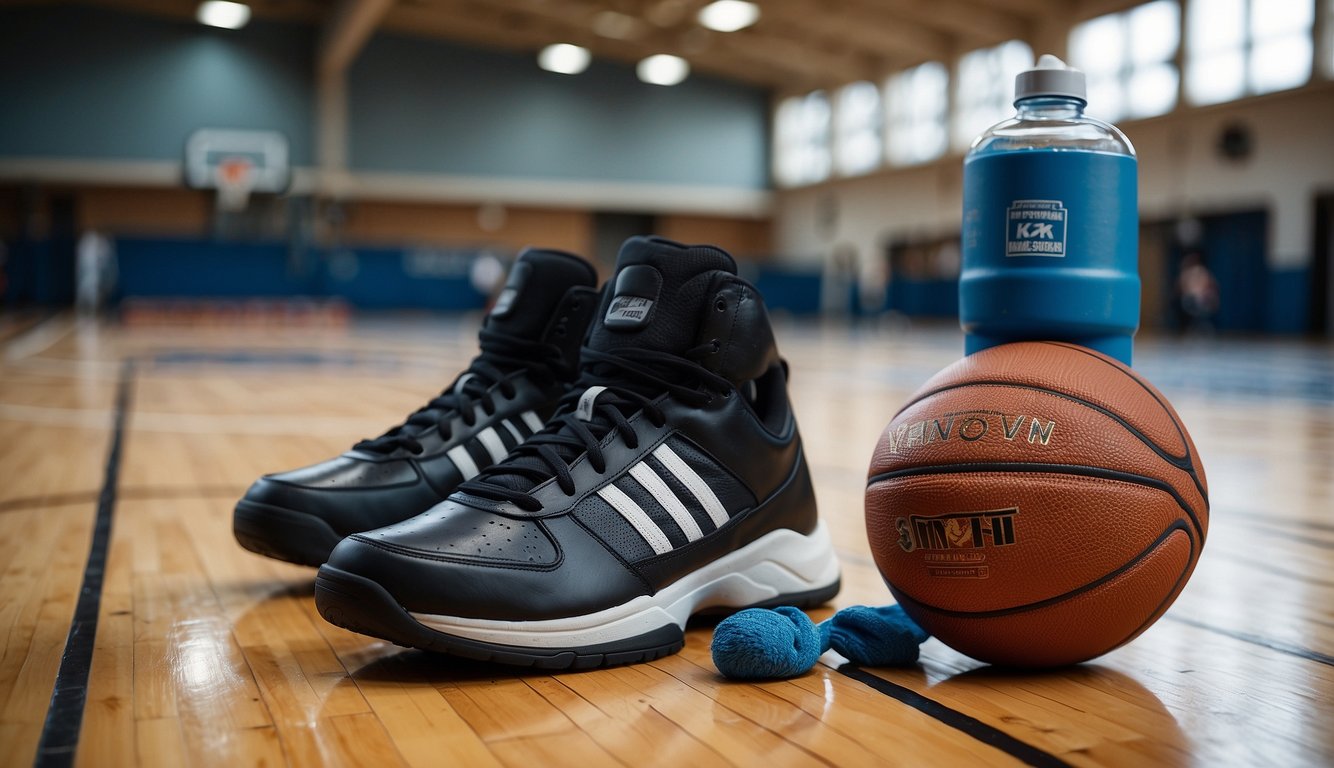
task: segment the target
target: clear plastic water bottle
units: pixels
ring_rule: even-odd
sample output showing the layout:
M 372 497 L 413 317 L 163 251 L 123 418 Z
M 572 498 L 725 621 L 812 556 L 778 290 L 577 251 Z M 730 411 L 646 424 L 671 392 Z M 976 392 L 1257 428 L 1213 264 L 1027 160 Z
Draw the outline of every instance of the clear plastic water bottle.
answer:
M 1017 75 L 1015 89 L 1016 116 L 989 128 L 975 140 L 964 162 L 964 207 L 960 312 L 967 355 L 1000 343 L 1029 339 L 1063 340 L 1085 345 L 1131 364 L 1133 334 L 1138 327 L 1140 304 L 1138 262 L 1137 166 L 1134 149 L 1124 134 L 1113 125 L 1085 116 L 1086 94 L 1084 72 L 1068 67 L 1057 57 L 1043 54 L 1036 67 Z

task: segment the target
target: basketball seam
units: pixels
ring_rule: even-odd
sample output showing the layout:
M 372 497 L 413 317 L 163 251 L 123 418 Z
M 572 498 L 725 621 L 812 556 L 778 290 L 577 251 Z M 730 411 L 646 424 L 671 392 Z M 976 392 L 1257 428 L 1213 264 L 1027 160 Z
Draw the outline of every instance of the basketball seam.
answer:
M 974 380 L 951 385 L 927 392 L 904 405 L 895 417 L 913 405 L 935 395 L 972 386 L 993 386 L 1015 388 L 1041 392 L 1065 399 L 1099 412 L 1117 422 L 1133 436 L 1170 465 L 1186 473 L 1203 499 L 1206 511 L 1210 508 L 1208 494 L 1196 474 L 1188 441 L 1182 440 L 1186 451 L 1185 455 L 1177 457 L 1158 445 L 1125 419 L 1108 409 L 1073 395 L 1041 386 L 1011 382 L 991 380 Z
M 1168 493 L 1189 517 L 1202 541 L 1206 538 L 1202 524 L 1190 506 L 1171 484 L 1156 478 L 1104 468 L 1078 465 L 1030 463 L 977 462 L 938 466 L 912 467 L 874 475 L 868 479 L 867 488 L 877 483 L 897 478 L 933 474 L 1023 472 L 1082 476 L 1136 484 Z
M 1182 531 L 1187 535 L 1193 560 L 1196 553 L 1195 541 L 1189 527 L 1178 519 L 1169 526 L 1145 549 L 1121 566 L 1097 579 L 1063 594 L 1024 605 L 985 611 L 963 611 L 941 608 L 913 597 L 901 588 L 895 587 L 896 596 L 902 602 L 905 598 L 919 607 L 942 615 L 957 618 L 996 618 L 1051 606 L 1095 589 L 1107 583 L 1130 570 L 1164 543 L 1176 531 Z M 1161 603 L 1154 610 L 1155 615 L 1162 607 Z M 1180 577 L 1176 583 L 1180 585 Z M 1140 630 L 1146 625 L 1142 624 Z
M 1113 648 L 1123 645 L 1136 637 L 1159 619 L 1165 612 L 1184 587 L 1193 569 L 1193 562 L 1188 562 L 1181 572 L 1172 588 L 1145 621 Z
M 1189 439 L 1174 410 L 1157 392 L 1137 376 L 1130 375 L 1110 361 L 1088 349 L 1075 344 L 1046 340 L 1039 343 L 1057 346 L 1086 355 L 1126 376 L 1154 399 L 1172 419 L 1173 426 L 1181 439 L 1186 452 L 1184 457 L 1189 463 L 1190 467 L 1183 467 L 1191 476 L 1202 496 L 1208 505 L 1207 493 L 1204 489 L 1196 474 Z

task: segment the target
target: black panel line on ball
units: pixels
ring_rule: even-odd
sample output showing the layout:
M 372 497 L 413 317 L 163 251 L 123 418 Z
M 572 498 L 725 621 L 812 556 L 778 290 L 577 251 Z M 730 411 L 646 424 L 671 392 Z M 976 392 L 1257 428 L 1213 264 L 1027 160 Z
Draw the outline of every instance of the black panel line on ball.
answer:
M 1174 615 L 1169 615 L 1164 618 L 1202 630 L 1281 653 L 1328 666 L 1334 666 L 1334 656 L 1316 651 L 1294 644 L 1215 626 L 1192 619 Z
M 1177 531 L 1185 533 L 1190 543 L 1192 560 L 1197 551 L 1196 543 L 1188 526 L 1178 519 L 1142 551 L 1122 565 L 1094 581 L 1063 594 L 1031 603 L 1008 608 L 982 611 L 962 611 L 942 608 L 922 601 L 908 594 L 901 588 L 896 588 L 896 595 L 901 603 L 906 600 L 921 608 L 947 617 L 978 619 L 1001 617 L 1045 607 L 1059 603 L 1102 586 L 1130 570 L 1152 553 Z
M 115 404 L 113 428 L 105 469 L 103 482 L 96 509 L 89 552 L 82 584 L 57 674 L 34 762 L 35 768 L 72 766 L 78 744 L 86 702 L 113 520 L 116 503 L 124 434 L 133 378 L 133 363 L 127 359 L 120 370 Z
M 1146 385 L 1144 381 L 1135 376 L 1128 374 L 1122 369 L 1111 362 L 1086 348 L 1070 343 L 1047 340 L 1038 343 L 1061 347 L 1087 356 L 1124 375 L 1139 386 L 1148 394 L 1170 415 L 1174 412 L 1154 389 Z M 1189 456 L 1189 443 L 1187 436 L 1175 417 L 1172 423 L 1181 438 Z
M 1128 374 L 1122 369 L 1111 362 L 1088 349 L 1072 343 L 1052 341 L 1044 341 L 1040 343 L 1061 347 L 1085 355 L 1126 376 L 1153 398 L 1168 415 L 1172 417 L 1171 422 L 1181 439 L 1186 452 L 1185 457 L 1189 463 L 1189 467 L 1184 467 L 1193 479 L 1208 508 L 1208 497 L 1195 471 L 1190 441 L 1183 426 L 1168 403 L 1151 387 L 1142 380 L 1136 376 Z
M 1166 611 L 1184 588 L 1193 570 L 1195 557 L 1186 563 L 1172 588 L 1167 593 L 1159 604 L 1143 623 L 1130 633 L 1116 647 L 1123 645 L 1137 637 L 1166 613 Z M 1192 540 L 1192 550 L 1194 554 L 1194 544 Z
M 1115 421 L 1166 462 L 1186 473 L 1190 478 L 1204 501 L 1205 509 L 1209 509 L 1208 495 L 1195 470 L 1188 442 L 1183 439 L 1183 446 L 1186 452 L 1183 456 L 1175 456 L 1157 444 L 1118 414 L 1106 408 L 1068 393 L 1040 386 L 999 380 L 970 380 L 970 381 L 939 388 L 923 394 L 901 408 L 900 414 L 909 407 L 923 400 L 941 393 L 963 389 L 974 386 L 992 386 L 1027 390 L 1045 393 L 1094 410 Z
M 1149 487 L 1169 494 L 1190 518 L 1201 541 L 1206 538 L 1203 526 L 1187 502 L 1170 484 L 1156 478 L 1102 468 L 1079 465 L 1035 463 L 978 462 L 938 466 L 925 466 L 900 469 L 871 476 L 866 484 L 868 488 L 876 483 L 904 477 L 946 474 L 1019 472 L 1024 473 L 1061 474 L 1112 480 Z
M 836 671 L 873 689 L 985 744 L 1001 751 L 1027 765 L 1042 768 L 1068 768 L 1070 764 L 1052 754 L 1020 740 L 971 716 L 947 706 L 907 688 L 870 673 L 851 663 L 847 663 L 838 667 Z

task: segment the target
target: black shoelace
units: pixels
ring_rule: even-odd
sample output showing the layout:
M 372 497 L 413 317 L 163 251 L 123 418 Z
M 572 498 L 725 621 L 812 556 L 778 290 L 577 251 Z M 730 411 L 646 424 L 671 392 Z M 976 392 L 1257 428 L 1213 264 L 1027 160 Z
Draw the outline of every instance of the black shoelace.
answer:
M 640 410 L 657 428 L 665 425 L 665 416 L 658 403 L 664 394 L 697 408 L 711 401 L 715 395 L 731 397 L 733 385 L 725 378 L 707 370 L 694 360 L 718 350 L 715 341 L 687 350 L 683 356 L 651 350 L 628 348 L 613 353 L 584 348 L 581 353 L 582 371 L 574 390 L 563 399 L 559 410 L 545 428 L 516 448 L 504 462 L 495 465 L 459 487 L 460 491 L 496 501 L 508 501 L 531 513 L 542 509 L 542 503 L 527 491 L 553 477 L 567 497 L 577 492 L 570 466 L 585 453 L 592 468 L 602 474 L 607 468 L 600 441 L 614 428 L 629 448 L 638 448 L 638 437 L 629 419 Z M 591 419 L 582 420 L 575 409 L 582 394 L 592 386 L 606 387 L 596 398 Z
M 409 416 L 404 422 L 376 438 L 359 441 L 352 449 L 387 455 L 403 447 L 415 455 L 424 449 L 418 438 L 432 428 L 437 429 L 445 442 L 451 438 L 450 423 L 455 416 L 460 416 L 469 428 L 476 423 L 476 405 L 480 404 L 487 416 L 495 413 L 494 392 L 498 390 L 506 399 L 516 395 L 514 378 L 526 374 L 539 388 L 548 386 L 557 379 L 556 368 L 560 361 L 560 350 L 554 346 L 484 329 L 480 333 L 480 353 L 450 387 Z

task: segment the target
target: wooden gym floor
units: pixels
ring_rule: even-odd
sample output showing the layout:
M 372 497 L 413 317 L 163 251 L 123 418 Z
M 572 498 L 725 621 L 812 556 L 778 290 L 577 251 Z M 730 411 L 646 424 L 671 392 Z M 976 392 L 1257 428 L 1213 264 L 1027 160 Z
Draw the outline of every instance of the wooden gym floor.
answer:
M 709 662 L 709 627 L 692 629 L 684 652 L 652 663 L 578 674 L 530 674 L 409 651 L 329 626 L 313 609 L 312 570 L 276 563 L 239 549 L 230 533 L 231 506 L 255 476 L 324 459 L 397 421 L 442 387 L 472 354 L 475 321 L 362 322 L 346 330 L 122 328 L 51 318 L 0 317 L 0 761 L 5 765 L 116 765 L 577 765 L 1079 765 L 1330 765 L 1334 756 L 1334 348 L 1295 343 L 1142 340 L 1137 366 L 1175 402 L 1205 458 L 1213 503 L 1210 539 L 1191 583 L 1165 618 L 1130 645 L 1084 666 L 1046 674 L 1008 674 L 989 670 L 932 640 L 916 669 L 841 669 L 832 655 L 804 678 L 754 685 L 725 682 Z M 794 392 L 821 505 L 843 558 L 846 587 L 833 606 L 889 601 L 863 539 L 862 498 L 866 461 L 882 426 L 912 389 L 959 353 L 960 341 L 950 330 L 862 331 L 784 325 L 779 343 L 794 366 Z

